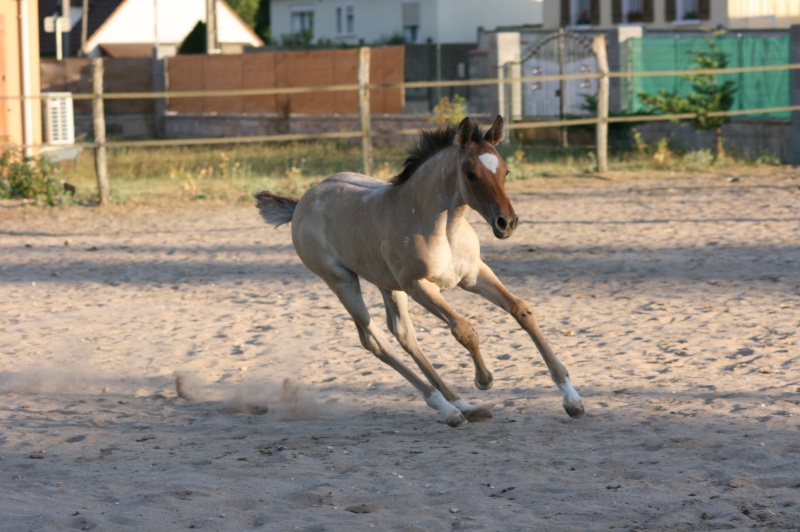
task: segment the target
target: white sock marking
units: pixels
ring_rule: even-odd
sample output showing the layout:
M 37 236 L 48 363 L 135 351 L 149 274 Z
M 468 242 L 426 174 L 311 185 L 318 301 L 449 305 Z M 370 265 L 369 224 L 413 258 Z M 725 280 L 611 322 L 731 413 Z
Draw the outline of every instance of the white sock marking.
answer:
M 470 412 L 474 411 L 479 408 L 465 401 L 459 399 L 451 402 L 456 408 L 463 413 L 466 412 Z
M 439 390 L 434 390 L 429 397 L 425 397 L 425 402 L 431 407 L 438 410 L 446 419 L 448 419 L 455 415 L 461 414 L 458 408 L 446 400 Z
M 564 400 L 564 404 L 577 407 L 582 404 L 582 400 L 580 396 L 571 383 L 570 379 L 568 377 L 565 383 L 557 385 L 561 392 Z
M 497 156 L 493 154 L 489 153 L 484 153 L 479 156 L 480 162 L 488 169 L 493 173 L 496 173 L 499 164 L 499 160 Z

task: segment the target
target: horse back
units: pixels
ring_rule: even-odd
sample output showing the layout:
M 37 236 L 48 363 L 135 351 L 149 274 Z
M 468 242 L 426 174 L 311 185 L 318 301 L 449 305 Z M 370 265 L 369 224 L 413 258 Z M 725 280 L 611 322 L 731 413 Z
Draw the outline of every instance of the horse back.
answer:
M 392 225 L 387 219 L 387 193 L 391 186 L 387 182 L 359 174 L 342 173 L 332 175 L 310 189 L 301 197 L 292 220 L 292 236 L 295 249 L 307 267 L 324 278 L 329 270 L 339 264 L 380 286 L 394 283 L 390 269 L 381 251 L 381 245 L 391 231 Z

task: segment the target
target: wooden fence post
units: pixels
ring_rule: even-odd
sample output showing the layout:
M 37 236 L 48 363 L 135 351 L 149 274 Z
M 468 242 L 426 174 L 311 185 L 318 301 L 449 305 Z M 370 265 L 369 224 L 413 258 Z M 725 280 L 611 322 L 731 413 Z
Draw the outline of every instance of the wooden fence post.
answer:
M 98 187 L 100 205 L 105 205 L 109 204 L 111 200 L 107 169 L 106 136 L 105 120 L 104 116 L 103 83 L 103 58 L 94 58 L 92 61 L 93 111 L 93 124 L 95 140 L 95 164 Z
M 598 80 L 597 117 L 599 121 L 596 127 L 596 147 L 597 169 L 599 173 L 607 173 L 608 135 L 609 95 L 609 71 L 605 35 L 600 35 L 593 38 L 592 48 L 596 55 L 598 71 L 601 77 Z
M 362 143 L 362 153 L 363 173 L 367 175 L 372 175 L 373 161 L 370 116 L 370 99 L 369 82 L 370 60 L 371 51 L 369 47 L 360 47 L 359 52 L 358 83 L 359 87 L 359 113 Z

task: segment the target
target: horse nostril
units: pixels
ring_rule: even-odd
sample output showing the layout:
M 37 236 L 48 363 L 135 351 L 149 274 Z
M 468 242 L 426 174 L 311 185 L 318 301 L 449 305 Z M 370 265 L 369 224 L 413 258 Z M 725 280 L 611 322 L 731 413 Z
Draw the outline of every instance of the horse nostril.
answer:
M 496 220 L 496 224 L 497 228 L 501 230 L 505 230 L 508 225 L 504 217 L 498 217 Z
M 515 230 L 518 224 L 518 220 L 519 220 L 517 216 L 514 216 L 511 222 L 510 227 L 513 230 Z

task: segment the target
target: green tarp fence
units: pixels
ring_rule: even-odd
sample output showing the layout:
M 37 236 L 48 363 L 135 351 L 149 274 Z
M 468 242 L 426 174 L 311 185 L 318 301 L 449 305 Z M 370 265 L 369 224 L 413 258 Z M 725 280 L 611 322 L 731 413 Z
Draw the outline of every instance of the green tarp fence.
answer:
M 709 50 L 708 37 L 645 37 L 629 39 L 622 47 L 621 69 L 634 72 L 684 70 L 693 68 L 690 51 Z M 733 80 L 738 88 L 732 110 L 742 110 L 786 106 L 790 105 L 790 85 L 789 70 L 767 72 L 738 73 L 719 76 L 719 81 Z M 728 56 L 728 67 L 747 67 L 788 64 L 790 60 L 790 47 L 789 36 L 763 37 L 741 36 L 732 35 L 715 38 L 717 48 Z M 636 113 L 645 109 L 637 95 L 640 91 L 655 94 L 660 88 L 686 95 L 692 90 L 690 81 L 675 75 L 674 77 L 639 77 L 623 78 L 622 108 Z M 753 114 L 746 117 L 790 118 L 790 112 Z

